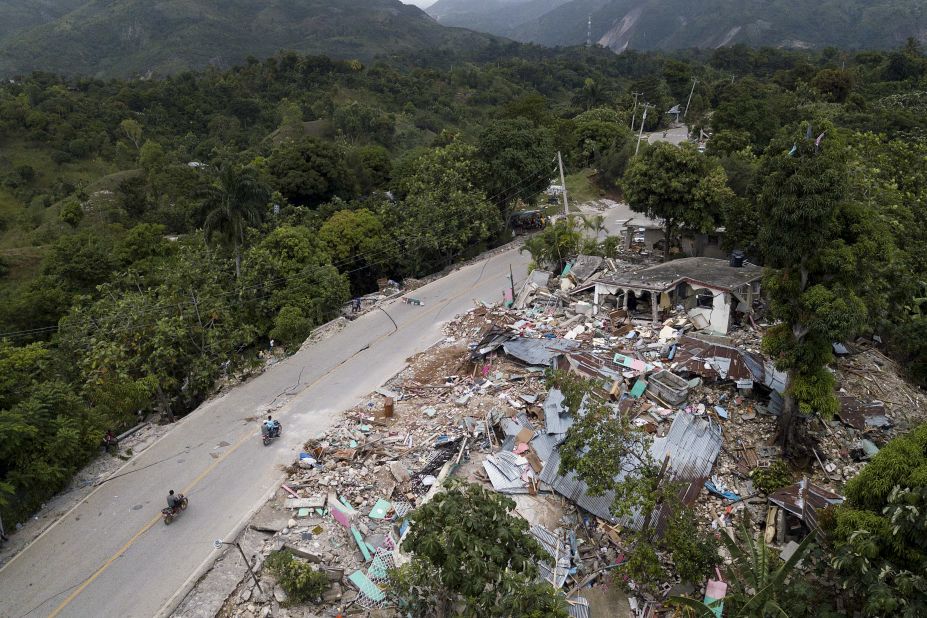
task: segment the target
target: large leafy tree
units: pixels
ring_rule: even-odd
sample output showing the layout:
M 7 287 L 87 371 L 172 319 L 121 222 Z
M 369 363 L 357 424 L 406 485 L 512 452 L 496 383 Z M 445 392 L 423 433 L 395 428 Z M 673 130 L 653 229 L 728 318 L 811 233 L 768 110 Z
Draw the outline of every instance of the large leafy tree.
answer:
M 207 213 L 203 225 L 207 239 L 218 237 L 226 244 L 231 246 L 235 262 L 236 279 L 241 276 L 241 249 L 245 242 L 246 229 L 260 225 L 269 195 L 267 188 L 260 182 L 256 169 L 249 167 L 240 168 L 226 162 L 218 165 L 213 183 L 206 187 L 203 194 L 203 206 Z
M 282 226 L 275 229 L 249 251 L 245 261 L 245 291 L 250 317 L 249 322 L 255 325 L 260 333 L 288 345 L 299 345 L 313 328 L 335 317 L 343 304 L 348 300 L 350 291 L 348 279 L 338 271 L 321 241 L 306 227 Z
M 529 532 L 527 521 L 510 513 L 516 506 L 512 500 L 473 484 L 455 484 L 411 514 L 412 525 L 402 548 L 412 554 L 412 561 L 392 574 L 390 587 L 407 606 L 403 608 L 415 617 L 474 616 L 494 616 L 567 618 L 566 602 L 545 582 L 533 582 L 538 575 L 537 561 L 552 560 Z
M 514 203 L 518 200 L 531 204 L 548 185 L 554 169 L 554 153 L 552 136 L 546 128 L 536 126 L 526 118 L 495 120 L 488 124 L 478 138 L 476 156 L 483 166 L 480 183 L 487 196 L 498 206 L 503 217 L 507 218 Z
M 822 141 L 786 135 L 773 142 L 762 166 L 763 187 L 759 197 L 759 244 L 769 270 L 764 282 L 771 312 L 779 322 L 768 330 L 763 341 L 764 349 L 789 376 L 783 412 L 779 420 L 779 443 L 793 453 L 805 452 L 801 419 L 817 413 L 828 419 L 836 410 L 833 374 L 825 367 L 832 358 L 831 346 L 862 328 L 867 319 L 866 309 L 857 292 L 869 268 L 869 256 L 854 251 L 857 231 L 851 224 L 855 219 L 847 201 L 847 167 L 844 144 L 835 136 Z
M 109 279 L 116 265 L 112 255 L 113 245 L 111 236 L 87 229 L 61 237 L 52 244 L 43 264 L 43 273 L 55 278 L 62 289 L 72 292 L 90 292 L 98 285 Z
M 298 141 L 287 142 L 275 149 L 267 161 L 267 169 L 273 179 L 274 187 L 293 204 L 315 207 L 335 197 L 348 198 L 353 195 L 354 187 L 345 160 L 345 153 L 339 146 L 313 138 L 305 138 Z
M 734 199 L 734 193 L 727 187 L 725 172 L 715 160 L 704 156 L 688 143 L 678 147 L 668 143 L 660 142 L 649 148 L 631 163 L 626 171 L 623 184 L 626 197 L 632 210 L 645 214 L 650 218 L 662 221 L 664 232 L 664 260 L 668 259 L 670 247 L 681 231 L 700 232 L 712 231 L 720 222 L 724 206 Z
M 381 220 L 372 212 L 366 209 L 358 210 L 341 210 L 334 213 L 321 227 L 318 235 L 320 240 L 342 272 L 348 274 L 356 292 L 366 291 L 378 276 L 390 274 L 398 259 L 397 242 L 390 237 Z
M 211 390 L 225 360 L 237 358 L 234 354 L 255 339 L 253 328 L 242 323 L 235 296 L 228 293 L 233 285 L 220 260 L 205 244 L 199 235 L 183 241 L 174 259 L 161 265 L 153 276 L 159 284 L 140 288 L 131 274 L 107 286 L 99 300 L 88 299 L 74 308 L 61 322 L 61 350 L 75 364 L 78 380 L 87 389 L 102 389 L 101 398 L 121 384 L 135 391 L 151 386 L 161 413 L 171 418 L 198 405 Z
M 8 524 L 22 521 L 49 495 L 63 488 L 72 474 L 84 463 L 99 443 L 108 420 L 99 416 L 96 411 L 88 407 L 67 383 L 60 379 L 61 372 L 53 353 L 46 344 L 37 343 L 19 347 L 0 340 L 0 487 L 0 492 L 7 494 L 0 502 L 0 510 Z
M 717 542 L 698 525 L 693 511 L 679 501 L 679 487 L 665 478 L 665 462 L 654 461 L 651 455 L 652 438 L 615 407 L 601 401 L 596 390 L 603 385 L 562 372 L 554 372 L 549 377 L 549 381 L 563 392 L 565 405 L 574 421 L 560 450 L 562 474 L 571 472 L 587 484 L 590 495 L 614 494 L 610 510 L 617 518 L 639 513 L 645 514 L 640 531 L 626 531 L 628 557 L 624 570 L 640 585 L 654 589 L 666 576 L 656 552 L 658 548 L 671 553 L 679 576 L 688 582 L 699 583 L 719 561 Z M 656 516 L 667 513 L 666 534 L 659 536 Z
M 444 147 L 430 150 L 411 163 L 406 175 L 400 180 L 400 190 L 406 197 L 400 205 L 398 215 L 399 234 L 404 245 L 406 266 L 412 274 L 419 276 L 447 264 L 467 251 L 475 251 L 501 228 L 501 218 L 498 210 L 478 187 L 477 181 L 480 170 L 476 162 L 476 148 L 455 142 Z

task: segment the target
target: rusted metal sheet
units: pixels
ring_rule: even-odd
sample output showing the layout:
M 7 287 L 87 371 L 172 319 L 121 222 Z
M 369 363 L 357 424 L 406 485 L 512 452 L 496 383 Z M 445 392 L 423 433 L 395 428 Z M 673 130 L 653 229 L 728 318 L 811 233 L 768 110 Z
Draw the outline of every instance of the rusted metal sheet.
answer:
M 841 408 L 838 414 L 841 420 L 847 425 L 860 431 L 890 427 L 893 423 L 885 413 L 884 403 L 880 401 L 864 402 L 851 396 L 839 396 Z
M 800 482 L 777 491 L 769 495 L 768 501 L 784 509 L 802 520 L 809 529 L 816 530 L 818 526 L 817 521 L 817 511 L 827 506 L 840 504 L 844 501 L 844 497 L 838 495 L 803 478 Z
M 561 367 L 588 378 L 605 379 L 610 382 L 623 379 L 622 375 L 623 367 L 615 363 L 610 359 L 597 356 L 590 352 L 582 351 L 568 352 L 563 358 L 566 363 L 561 363 Z
M 782 392 L 786 385 L 786 376 L 783 372 L 776 370 L 771 362 L 759 356 L 734 347 L 716 343 L 710 343 L 687 335 L 679 338 L 677 351 L 674 361 L 678 362 L 677 369 L 692 372 L 707 379 L 740 380 L 750 380 L 764 385 L 777 392 Z

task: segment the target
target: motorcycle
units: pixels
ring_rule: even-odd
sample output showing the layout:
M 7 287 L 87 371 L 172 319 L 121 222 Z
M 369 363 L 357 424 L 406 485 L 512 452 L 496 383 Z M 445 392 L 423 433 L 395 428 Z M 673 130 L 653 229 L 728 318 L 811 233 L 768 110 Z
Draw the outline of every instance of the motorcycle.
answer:
M 172 508 L 170 507 L 166 507 L 161 510 L 165 525 L 169 525 L 178 515 L 188 507 L 188 499 L 180 493 L 179 497 L 180 501 L 178 505 Z
M 278 421 L 274 421 L 274 424 L 272 428 L 263 428 L 262 433 L 262 438 L 264 447 L 265 446 L 269 445 L 272 441 L 280 436 L 282 431 L 282 425 Z

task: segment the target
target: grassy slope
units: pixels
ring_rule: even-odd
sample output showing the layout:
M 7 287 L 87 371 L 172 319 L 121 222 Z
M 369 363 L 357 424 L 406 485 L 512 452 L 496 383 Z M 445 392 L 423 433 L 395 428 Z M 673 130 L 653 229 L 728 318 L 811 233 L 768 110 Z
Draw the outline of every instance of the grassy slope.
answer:
M 15 166 L 28 165 L 36 171 L 36 177 L 31 186 L 40 193 L 49 191 L 56 182 L 63 181 L 93 190 L 110 187 L 102 184 L 107 176 L 116 171 L 112 163 L 96 159 L 92 160 L 84 160 L 58 165 L 51 158 L 49 150 L 41 145 L 20 141 L 8 141 L 0 143 L 0 158 L 7 159 Z M 27 247 L 33 244 L 35 239 L 25 229 L 34 229 L 47 223 L 57 215 L 57 209 L 53 206 L 49 208 L 25 203 L 6 188 L 0 188 L 0 216 L 10 222 L 6 230 L 0 233 L 0 250 Z

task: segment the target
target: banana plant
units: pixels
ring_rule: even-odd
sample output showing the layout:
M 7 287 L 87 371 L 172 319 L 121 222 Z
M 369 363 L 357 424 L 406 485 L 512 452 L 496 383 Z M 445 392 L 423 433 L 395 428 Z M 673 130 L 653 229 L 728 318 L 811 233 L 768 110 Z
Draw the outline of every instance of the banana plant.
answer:
M 777 566 L 774 551 L 763 540 L 757 541 L 750 532 L 747 523 L 743 522 L 740 529 L 741 543 L 737 543 L 727 534 L 720 535 L 733 561 L 727 569 L 728 581 L 734 592 L 726 597 L 735 612 L 726 614 L 730 618 L 751 618 L 772 616 L 782 618 L 788 618 L 788 614 L 781 606 L 779 600 L 785 589 L 786 581 L 807 552 L 815 535 L 813 531 L 806 536 L 789 559 Z M 669 603 L 688 610 L 697 618 L 715 618 L 720 615 L 715 609 L 702 601 L 686 597 L 675 596 L 668 599 Z

